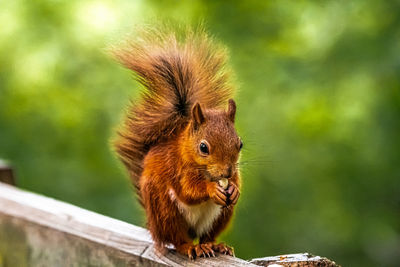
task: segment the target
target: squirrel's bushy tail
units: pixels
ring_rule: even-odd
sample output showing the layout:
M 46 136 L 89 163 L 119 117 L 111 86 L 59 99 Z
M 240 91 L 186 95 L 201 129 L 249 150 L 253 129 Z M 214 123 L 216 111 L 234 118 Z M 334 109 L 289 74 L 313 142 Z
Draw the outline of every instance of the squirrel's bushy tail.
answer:
M 142 31 L 137 38 L 126 41 L 121 47 L 112 50 L 113 55 L 126 67 L 134 71 L 136 79 L 144 86 L 140 99 L 132 103 L 128 110 L 124 121 L 114 142 L 115 148 L 120 158 L 128 169 L 133 183 L 140 193 L 139 182 L 142 171 L 142 163 L 144 157 L 151 147 L 172 137 L 178 133 L 186 126 L 191 116 L 191 108 L 197 101 L 205 108 L 216 108 L 225 106 L 232 95 L 232 87 L 230 81 L 230 72 L 226 67 L 227 54 L 224 48 L 214 43 L 210 37 L 201 28 L 195 31 L 187 30 L 182 34 L 178 35 L 168 30 L 151 29 Z

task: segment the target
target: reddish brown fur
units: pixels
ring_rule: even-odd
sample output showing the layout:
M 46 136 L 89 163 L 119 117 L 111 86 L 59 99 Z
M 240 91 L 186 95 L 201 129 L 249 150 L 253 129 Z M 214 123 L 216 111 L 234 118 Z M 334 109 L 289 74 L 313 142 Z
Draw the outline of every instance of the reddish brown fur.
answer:
M 125 66 L 137 73 L 137 78 L 145 87 L 141 100 L 130 107 L 124 123 L 115 142 L 116 151 L 127 168 L 137 189 L 140 200 L 146 211 L 148 227 L 156 244 L 161 248 L 167 244 L 173 244 L 178 251 L 191 257 L 219 252 L 232 253 L 229 247 L 214 244 L 216 236 L 225 228 L 230 219 L 239 194 L 239 174 L 236 167 L 240 149 L 240 141 L 233 126 L 236 108 L 234 100 L 229 101 L 228 110 L 224 112 L 223 107 L 231 96 L 232 88 L 228 81 L 228 72 L 225 66 L 226 56 L 224 49 L 214 45 L 204 32 L 187 32 L 184 41 L 178 41 L 174 34 L 152 31 L 145 33 L 139 41 L 128 43 L 123 49 L 115 50 L 114 54 Z M 201 245 L 193 246 L 193 231 L 175 202 L 178 201 L 190 206 L 202 203 L 211 199 L 224 206 L 218 218 L 213 223 L 211 228 L 200 236 Z M 221 190 L 216 180 L 223 176 L 230 177 L 229 188 L 225 191 Z M 200 154 L 199 145 L 202 141 L 207 142 L 209 149 L 209 155 Z M 175 194 L 176 200 L 171 197 L 171 188 Z

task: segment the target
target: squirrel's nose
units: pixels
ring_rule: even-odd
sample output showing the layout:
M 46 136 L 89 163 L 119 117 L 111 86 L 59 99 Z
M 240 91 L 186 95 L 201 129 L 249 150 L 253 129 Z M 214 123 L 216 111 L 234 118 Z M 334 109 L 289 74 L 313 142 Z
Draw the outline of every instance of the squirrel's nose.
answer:
M 221 173 L 221 177 L 224 178 L 230 178 L 232 175 L 232 166 L 228 166 L 230 167 L 227 167 L 223 173 Z

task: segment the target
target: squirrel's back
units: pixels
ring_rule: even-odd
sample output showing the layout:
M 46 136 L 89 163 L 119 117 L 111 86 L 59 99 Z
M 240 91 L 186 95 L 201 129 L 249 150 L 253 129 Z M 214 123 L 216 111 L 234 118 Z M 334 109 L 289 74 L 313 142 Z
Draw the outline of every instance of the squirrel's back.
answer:
M 137 80 L 142 84 L 144 88 L 141 93 L 141 97 L 132 103 L 128 110 L 123 123 L 118 132 L 118 136 L 113 143 L 119 156 L 128 169 L 134 185 L 139 189 L 139 179 L 141 175 L 143 159 L 151 147 L 166 141 L 180 133 L 188 123 L 191 117 L 191 109 L 196 102 L 206 109 L 223 108 L 232 96 L 233 90 L 230 80 L 230 72 L 226 65 L 227 54 L 224 48 L 214 43 L 212 39 L 201 29 L 195 31 L 187 30 L 181 36 L 167 30 L 142 30 L 137 38 L 131 39 L 120 47 L 112 51 L 116 58 L 126 67 L 133 71 Z

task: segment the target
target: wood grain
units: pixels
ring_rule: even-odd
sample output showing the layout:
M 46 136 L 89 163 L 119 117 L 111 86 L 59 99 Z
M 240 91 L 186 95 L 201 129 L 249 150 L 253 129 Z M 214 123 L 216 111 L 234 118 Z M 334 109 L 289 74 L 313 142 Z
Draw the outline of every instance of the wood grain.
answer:
M 274 256 L 252 259 L 250 262 L 261 266 L 288 267 L 288 266 L 293 267 L 312 267 L 316 266 L 321 267 L 341 267 L 334 262 L 326 258 L 312 255 L 308 253 L 299 253 L 297 254 L 293 254 Z

